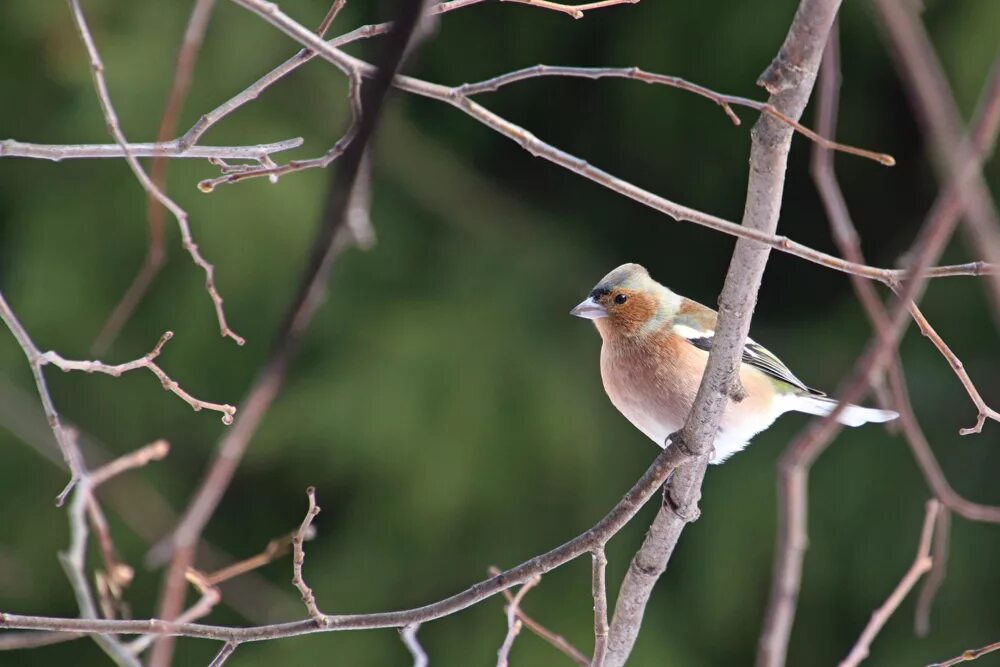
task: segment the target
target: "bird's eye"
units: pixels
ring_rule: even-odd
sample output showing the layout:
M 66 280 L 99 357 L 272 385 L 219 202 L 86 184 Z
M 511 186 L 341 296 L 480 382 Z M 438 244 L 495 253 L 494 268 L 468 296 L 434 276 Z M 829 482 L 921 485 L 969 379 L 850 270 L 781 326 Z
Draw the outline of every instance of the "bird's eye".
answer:
M 623 294 L 619 294 L 614 297 L 614 302 L 619 305 L 624 304 L 628 299 L 627 295 Z

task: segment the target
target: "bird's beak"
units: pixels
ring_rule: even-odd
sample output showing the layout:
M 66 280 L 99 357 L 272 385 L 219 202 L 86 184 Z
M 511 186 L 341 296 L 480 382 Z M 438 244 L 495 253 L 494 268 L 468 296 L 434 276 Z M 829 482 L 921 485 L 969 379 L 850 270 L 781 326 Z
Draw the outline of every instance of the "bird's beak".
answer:
M 581 318 L 594 320 L 603 318 L 609 316 L 605 307 L 596 302 L 592 297 L 589 297 L 571 310 L 570 314 Z

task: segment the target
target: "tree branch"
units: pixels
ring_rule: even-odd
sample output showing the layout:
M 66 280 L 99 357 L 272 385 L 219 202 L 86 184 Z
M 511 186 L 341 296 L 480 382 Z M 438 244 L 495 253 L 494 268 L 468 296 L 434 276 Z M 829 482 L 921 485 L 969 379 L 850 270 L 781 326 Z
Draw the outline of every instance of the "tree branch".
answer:
M 145 172 L 135 156 L 129 151 L 128 142 L 122 130 L 110 97 L 104 75 L 104 67 L 92 35 L 78 0 L 68 0 L 71 13 L 90 60 L 93 81 L 109 132 L 120 147 L 129 166 L 144 190 L 172 213 L 178 223 L 184 248 L 188 251 L 192 259 L 205 273 L 205 286 L 214 305 L 221 336 L 230 338 L 241 346 L 246 341 L 229 327 L 223 307 L 223 300 L 216 287 L 214 276 L 214 267 L 204 259 L 193 240 L 190 229 L 187 213 L 161 191 Z
M 840 667 L 857 667 L 869 654 L 870 645 L 879 632 L 923 574 L 930 570 L 932 565 L 931 551 L 933 531 L 941 505 L 935 500 L 931 500 L 926 503 L 925 517 L 916 556 L 914 562 L 884 604 L 874 611 L 869 622 L 845 659 L 840 663 Z
M 948 82 L 930 39 L 914 8 L 898 0 L 876 0 L 875 4 L 887 37 L 890 52 L 909 93 L 918 118 L 938 158 L 932 161 L 942 186 L 957 180 L 960 185 L 960 198 L 972 244 L 972 251 L 992 263 L 1000 262 L 1000 217 L 994 205 L 989 188 L 978 169 L 968 179 L 959 177 L 966 164 L 975 160 L 974 142 L 963 140 L 963 123 Z M 1000 276 L 987 281 L 995 320 L 1000 326 Z M 993 63 L 991 77 L 995 86 L 1000 87 L 1000 54 Z
M 739 384 L 740 359 L 770 248 L 741 238 L 736 245 L 719 302 L 719 318 L 707 366 L 693 406 L 679 439 L 672 436 L 673 447 L 689 446 L 694 454 L 710 453 L 722 413 L 732 395 L 743 391 Z M 679 471 L 643 545 L 634 558 L 621 587 L 611 627 L 608 661 L 609 667 L 622 667 L 631 653 L 651 590 L 660 573 L 665 569 L 685 524 L 698 514 L 690 508 L 696 507 L 708 457 Z M 839 0 L 802 0 L 780 51 L 758 82 L 771 93 L 769 103 L 789 118 L 798 119 L 806 106 L 813 87 L 825 43 L 839 5 Z M 787 160 L 793 129 L 769 116 L 762 116 L 753 128 L 748 188 L 742 227 L 773 236 L 779 219 Z
M 183 602 L 183 574 L 193 562 L 196 547 L 205 526 L 213 514 L 263 417 L 279 393 L 308 326 L 322 302 L 332 264 L 353 237 L 345 224 L 363 159 L 376 130 L 393 77 L 399 68 L 421 17 L 424 4 L 423 0 L 401 0 L 399 18 L 381 52 L 374 80 L 361 91 L 361 114 L 356 123 L 356 131 L 339 162 L 339 168 L 333 174 L 324 212 L 298 287 L 276 336 L 267 362 L 255 380 L 244 403 L 246 407 L 243 417 L 219 444 L 216 455 L 170 541 L 173 553 L 164 581 L 159 615 L 169 619 L 175 618 Z M 150 667 L 167 667 L 172 654 L 173 641 L 157 642 Z M 320 37 L 302 28 L 310 37 L 323 43 Z M 353 77 L 354 68 L 349 65 L 344 71 Z
M 855 370 L 838 397 L 845 403 L 860 401 L 872 378 L 888 363 L 890 383 L 900 415 L 900 424 L 921 470 L 938 499 L 953 512 L 972 520 L 1000 522 L 1000 508 L 985 506 L 965 500 L 949 485 L 914 416 L 906 395 L 905 381 L 901 365 L 891 363 L 896 356 L 895 347 L 908 321 L 908 304 L 916 302 L 925 279 L 920 269 L 934 261 L 940 254 L 955 228 L 960 211 L 960 180 L 967 178 L 978 168 L 981 158 L 972 156 L 957 176 L 938 197 L 927 216 L 914 245 L 912 270 L 918 278 L 907 281 L 892 310 L 883 316 L 877 308 L 870 313 L 876 326 L 876 335 L 855 366 Z M 790 444 L 779 463 L 778 496 L 779 521 L 770 597 L 760 637 L 757 658 L 757 667 L 781 667 L 785 662 L 802 576 L 802 565 L 808 541 L 807 530 L 808 471 L 812 463 L 842 428 L 835 420 L 838 412 L 811 425 Z M 1000 93 L 997 86 L 990 84 L 971 133 L 971 143 L 983 154 L 988 153 L 1000 125 L 1000 106 L 994 102 Z M 833 202 L 832 215 L 849 236 L 853 227 L 842 203 Z M 834 235 L 842 240 L 844 233 Z
M 786 237 L 747 227 L 674 202 L 647 191 L 595 167 L 583 160 L 542 141 L 525 129 L 505 119 L 465 96 L 458 94 L 456 89 L 404 75 L 397 75 L 392 82 L 397 88 L 418 95 L 450 104 L 497 132 L 516 142 L 533 155 L 543 158 L 609 189 L 680 221 L 688 221 L 739 238 L 753 240 L 828 268 L 882 282 L 888 285 L 899 283 L 912 276 L 910 269 L 886 269 L 858 264 L 809 248 Z M 259 16 L 345 72 L 359 71 L 365 77 L 375 76 L 376 67 L 343 52 L 319 38 L 274 5 L 258 0 L 232 0 Z M 1000 267 L 982 261 L 968 264 L 928 268 L 926 275 L 933 278 L 960 275 L 992 275 L 1000 273 Z
M 134 157 L 189 159 L 231 159 L 267 162 L 270 155 L 300 147 L 304 140 L 299 137 L 272 143 L 241 146 L 182 146 L 179 140 L 165 141 L 153 143 L 103 144 L 42 144 L 22 142 L 11 139 L 0 141 L 0 158 L 32 158 L 57 162 L 74 159 L 120 159 L 129 154 Z
M 45 617 L 0 613 L 0 628 L 67 631 L 72 632 L 182 636 L 240 643 L 296 636 L 321 632 L 398 627 L 435 620 L 459 611 L 521 583 L 552 570 L 606 543 L 626 525 L 661 486 L 671 472 L 692 459 L 692 455 L 682 447 L 669 447 L 659 453 L 650 466 L 617 504 L 596 524 L 562 545 L 478 583 L 450 597 L 414 609 L 368 614 L 326 615 L 327 625 L 320 629 L 312 618 L 286 623 L 248 627 L 234 627 L 174 622 L 158 619 L 134 620 L 103 620 Z

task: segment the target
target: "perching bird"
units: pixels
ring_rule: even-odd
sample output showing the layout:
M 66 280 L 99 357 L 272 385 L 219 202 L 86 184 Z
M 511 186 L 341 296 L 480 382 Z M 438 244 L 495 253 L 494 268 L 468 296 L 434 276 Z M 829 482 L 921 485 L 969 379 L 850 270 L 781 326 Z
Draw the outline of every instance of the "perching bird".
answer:
M 643 266 L 632 263 L 620 266 L 601 279 L 585 300 L 571 310 L 572 315 L 593 320 L 602 338 L 601 369 L 603 385 L 612 403 L 632 424 L 663 448 L 671 434 L 681 429 L 692 406 L 712 347 L 717 317 L 716 311 L 680 296 L 653 280 Z M 739 376 L 747 395 L 741 402 L 730 401 L 724 413 L 714 445 L 713 463 L 720 463 L 746 446 L 751 438 L 771 425 L 783 412 L 796 411 L 816 415 L 829 415 L 839 403 L 806 386 L 774 355 L 748 337 L 743 350 Z M 839 422 L 849 426 L 889 421 L 898 417 L 897 412 L 849 405 L 839 414 Z

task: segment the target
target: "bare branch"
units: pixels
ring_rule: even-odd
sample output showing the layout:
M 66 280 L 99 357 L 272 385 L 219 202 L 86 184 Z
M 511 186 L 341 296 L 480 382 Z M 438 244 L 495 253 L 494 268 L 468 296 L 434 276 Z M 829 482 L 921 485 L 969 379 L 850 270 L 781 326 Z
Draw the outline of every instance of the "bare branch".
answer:
M 24 632 L 10 633 L 6 632 L 0 635 L 0 651 L 30 649 L 38 648 L 67 642 L 85 637 L 88 635 L 75 633 L 67 633 L 55 631 L 49 632 L 39 632 Z
M 536 575 L 523 583 L 508 605 L 506 612 L 508 628 L 504 641 L 498 651 L 497 667 L 509 667 L 509 656 L 513 643 L 520 631 L 523 624 L 518 618 L 517 611 L 525 595 L 540 582 L 540 575 Z
M 297 289 L 276 335 L 270 356 L 251 388 L 245 403 L 244 417 L 222 441 L 205 477 L 191 501 L 170 542 L 173 552 L 164 581 L 159 615 L 168 619 L 175 619 L 182 603 L 182 575 L 193 562 L 196 547 L 205 526 L 214 512 L 236 470 L 257 427 L 279 392 L 305 332 L 322 302 L 332 265 L 351 240 L 350 230 L 345 225 L 356 181 L 362 170 L 363 158 L 378 125 L 393 77 L 400 67 L 423 12 L 424 0 L 405 0 L 400 5 L 398 22 L 383 46 L 374 80 L 363 89 L 361 99 L 363 107 L 355 135 L 348 145 L 334 172 L 322 217 Z M 167 667 L 172 656 L 173 642 L 169 640 L 157 642 L 150 667 Z M 313 39 L 324 45 L 322 38 L 302 28 Z M 346 67 L 344 71 L 351 77 L 354 68 Z
M 719 316 L 712 349 L 693 405 L 681 433 L 670 436 L 669 448 L 684 448 L 702 459 L 679 470 L 646 538 L 626 574 L 615 608 L 609 641 L 608 666 L 623 667 L 635 642 L 653 584 L 668 562 L 685 524 L 697 517 L 697 500 L 721 416 L 731 397 L 738 400 L 745 395 L 739 381 L 740 359 L 770 248 L 742 238 L 737 242 L 718 304 Z M 769 103 L 793 120 L 801 117 L 814 85 L 824 45 L 839 6 L 838 0 L 801 0 L 780 52 L 757 82 L 770 92 Z M 747 195 L 742 228 L 772 236 L 777 226 L 782 199 L 785 173 L 793 128 L 765 114 L 757 122 L 753 130 Z M 634 566 L 643 560 L 651 563 L 654 575 L 646 576 Z
M 221 667 L 235 651 L 237 647 L 237 644 L 232 642 L 226 642 L 209 665 L 209 667 Z
M 592 552 L 592 594 L 594 601 L 594 630 L 595 638 L 593 659 L 591 663 L 593 667 L 603 667 L 607 652 L 607 644 L 609 631 L 608 620 L 608 607 L 606 585 L 606 577 L 607 559 L 603 545 Z
M 942 508 L 937 519 L 932 550 L 932 569 L 925 581 L 918 597 L 915 614 L 914 630 L 917 637 L 923 637 L 928 634 L 930 627 L 930 619 L 933 603 L 947 573 L 947 565 L 949 554 L 951 514 L 947 508 Z
M 303 601 L 310 615 L 319 627 L 324 627 L 326 623 L 326 616 L 319 610 L 313 591 L 305 582 L 302 572 L 305 557 L 303 544 L 312 530 L 312 523 L 315 517 L 320 511 L 315 499 L 315 487 L 309 487 L 306 492 L 308 499 L 308 509 L 305 517 L 300 527 L 292 539 L 293 553 L 293 576 L 292 583 L 299 590 Z
M 975 143 L 964 140 L 962 119 L 940 62 L 928 35 L 914 7 L 898 0 L 876 0 L 875 5 L 878 10 L 896 66 L 905 83 L 917 116 L 939 159 L 934 162 L 940 183 L 958 182 L 962 206 L 972 242 L 972 250 L 991 263 L 1000 262 L 1000 216 L 993 202 L 989 188 L 978 169 L 968 178 L 961 177 L 967 163 L 975 161 Z M 1000 276 L 987 281 L 995 319 L 1000 325 Z M 991 78 L 995 88 L 1000 89 L 1000 54 L 993 63 Z
M 419 623 L 407 625 L 400 629 L 400 634 L 403 642 L 413 658 L 413 667 L 427 667 L 428 663 L 428 656 L 421 646 L 417 638 L 417 633 L 420 627 Z
M 926 513 L 915 560 L 907 572 L 882 606 L 874 611 L 869 622 L 845 659 L 840 663 L 840 667 L 855 667 L 868 657 L 871 643 L 923 574 L 930 570 L 932 565 L 931 550 L 933 530 L 941 504 L 935 500 L 929 500 L 926 505 Z
M 182 636 L 238 642 L 257 641 L 321 632 L 398 627 L 431 621 L 449 615 L 560 566 L 606 543 L 626 525 L 661 486 L 671 472 L 692 459 L 691 454 L 678 447 L 670 447 L 660 452 L 649 467 L 619 502 L 595 525 L 559 547 L 533 557 L 517 566 L 473 585 L 461 592 L 433 603 L 408 610 L 354 615 L 328 615 L 326 628 L 318 628 L 313 618 L 279 624 L 248 627 L 233 627 L 174 622 L 157 619 L 137 620 L 104 620 L 44 617 L 5 613 L 0 615 L 0 626 L 13 629 L 52 630 L 72 632 Z
M 362 115 L 361 106 L 361 93 L 362 77 L 358 72 L 351 72 L 349 76 L 349 99 L 352 112 L 352 118 L 347 129 L 343 135 L 324 155 L 317 158 L 294 160 L 283 165 L 263 164 L 259 167 L 245 166 L 235 169 L 224 169 L 223 176 L 199 181 L 198 188 L 204 193 L 211 193 L 219 185 L 266 176 L 275 184 L 282 175 L 299 171 L 316 168 L 326 168 L 343 154 L 357 133 Z
M 857 264 L 810 248 L 785 237 L 744 226 L 673 202 L 616 177 L 578 158 L 542 141 L 525 129 L 497 115 L 467 97 L 456 93 L 457 89 L 398 74 L 392 83 L 402 90 L 450 104 L 492 129 L 516 142 L 533 155 L 541 157 L 629 198 L 680 221 L 688 221 L 736 237 L 760 242 L 772 248 L 794 255 L 825 267 L 892 285 L 912 277 L 911 269 L 887 269 Z M 364 77 L 374 76 L 375 67 L 345 53 L 319 38 L 281 11 L 277 6 L 257 0 L 232 0 L 261 17 L 344 71 L 360 71 Z M 926 275 L 933 278 L 960 275 L 992 275 L 1000 273 L 1000 266 L 981 262 L 969 264 L 928 268 Z M 966 169 L 961 177 L 969 177 Z
M 124 472 L 146 465 L 151 462 L 164 459 L 171 449 L 168 441 L 161 439 L 147 445 L 131 453 L 118 458 L 103 466 L 92 471 L 90 475 L 92 487 L 96 488 L 110 479 Z
M 604 0 L 576 5 L 572 5 L 554 2 L 547 0 L 500 0 L 506 2 L 514 2 L 533 6 L 566 14 L 575 19 L 583 18 L 585 12 L 623 4 L 634 4 L 639 2 L 639 0 Z
M 134 579 L 134 568 L 120 561 L 110 533 L 108 522 L 96 498 L 91 494 L 87 507 L 87 512 L 99 545 L 104 563 L 104 572 L 96 571 L 95 577 L 104 618 L 129 617 L 128 606 L 124 600 L 124 591 Z
M 221 592 L 206 578 L 204 574 L 192 568 L 186 574 L 186 580 L 199 591 L 200 596 L 196 603 L 182 613 L 177 618 L 177 623 L 190 623 L 207 615 L 221 602 Z M 155 641 L 156 637 L 152 635 L 146 635 L 138 638 L 128 645 L 129 650 L 133 655 L 138 655 L 145 651 Z
M 86 510 L 91 500 L 92 487 L 86 472 L 82 471 L 81 477 L 77 480 L 68 510 L 70 530 L 70 545 L 66 551 L 59 553 L 59 560 L 73 589 L 82 619 L 97 619 L 97 611 L 86 573 L 86 553 L 88 534 Z M 105 634 L 97 634 L 92 637 L 95 642 L 115 663 L 122 667 L 139 667 L 139 663 L 115 637 Z
M 475 83 L 461 85 L 454 88 L 457 94 L 469 97 L 486 92 L 492 92 L 512 83 L 540 77 L 569 77 L 593 79 L 614 78 L 630 79 L 652 84 L 665 85 L 697 94 L 717 104 L 737 126 L 742 123 L 732 110 L 731 106 L 743 106 L 771 116 L 823 147 L 872 160 L 887 166 L 892 166 L 896 163 L 892 156 L 847 145 L 829 139 L 809 129 L 780 111 L 771 104 L 743 97 L 724 94 L 678 77 L 647 72 L 637 67 L 619 68 L 600 68 L 536 65 Z
M 84 44 L 91 64 L 91 69 L 95 87 L 108 129 L 124 153 L 125 158 L 143 189 L 173 214 L 178 223 L 184 247 L 197 265 L 203 269 L 206 277 L 205 286 L 214 304 L 221 335 L 232 339 L 240 346 L 246 342 L 228 326 L 223 306 L 223 300 L 215 286 L 214 275 L 214 267 L 204 259 L 193 240 L 186 212 L 162 192 L 145 172 L 134 155 L 128 149 L 129 144 L 122 130 L 110 97 L 104 75 L 104 67 L 84 15 L 77 0 L 68 0 L 74 22 Z
M 969 376 L 962 362 L 930 324 L 918 307 L 911 302 L 909 306 L 911 314 L 923 335 L 928 338 L 945 358 L 959 379 L 978 411 L 976 424 L 971 427 L 959 429 L 959 434 L 966 435 L 980 433 L 987 419 L 1000 422 L 1000 413 L 988 406 L 985 402 Z
M 530 616 L 519 606 L 517 610 L 517 616 L 528 629 L 555 648 L 563 653 L 581 667 L 589 667 L 592 661 L 562 636 L 548 629 Z M 506 588 L 502 593 L 508 604 L 512 603 L 514 595 Z M 502 571 L 494 566 L 490 566 L 489 571 L 491 576 L 499 575 Z
M 855 371 L 837 397 L 845 403 L 857 402 L 863 395 L 869 382 L 888 363 L 890 382 L 901 417 L 899 421 L 913 453 L 936 497 L 953 512 L 972 520 L 1000 522 L 1000 508 L 979 505 L 962 498 L 947 482 L 913 414 L 907 397 L 901 364 L 891 364 L 895 354 L 895 342 L 900 338 L 907 323 L 908 304 L 917 302 L 925 277 L 921 269 L 939 256 L 955 228 L 960 210 L 960 181 L 975 173 L 980 160 L 972 156 L 955 180 L 940 194 L 931 209 L 915 243 L 911 268 L 916 277 L 907 281 L 893 309 L 884 317 L 873 315 L 877 334 L 855 366 Z M 810 426 L 791 443 L 779 463 L 779 524 L 770 598 L 759 643 L 757 667 L 781 667 L 785 661 L 802 574 L 802 565 L 807 544 L 806 515 L 808 472 L 812 462 L 829 444 L 842 427 L 836 422 L 837 412 Z M 990 85 L 971 133 L 972 142 L 983 155 L 995 139 L 1000 120 L 996 104 L 997 86 Z M 830 216 L 847 221 L 846 212 Z
M 164 389 L 176 395 L 189 405 L 195 412 L 205 409 L 222 413 L 222 422 L 227 425 L 232 424 L 237 409 L 231 405 L 203 401 L 192 396 L 166 374 L 155 361 L 160 354 L 164 345 L 173 337 L 173 333 L 169 331 L 164 334 L 151 352 L 136 360 L 116 365 L 109 365 L 99 361 L 77 361 L 65 359 L 52 350 L 39 355 L 38 363 L 43 366 L 50 363 L 64 371 L 80 371 L 88 373 L 101 373 L 117 377 L 124 373 L 142 368 L 147 369 L 159 379 Z
M 242 160 L 266 162 L 271 155 L 300 147 L 304 140 L 299 137 L 274 143 L 240 146 L 182 146 L 178 140 L 149 143 L 110 144 L 42 144 L 21 142 L 11 139 L 0 141 L 0 158 L 32 158 L 58 162 L 63 160 L 84 159 L 120 159 L 129 154 L 137 158 L 149 157 L 153 158 Z
M 222 568 L 209 574 L 204 575 L 207 582 L 212 585 L 216 586 L 264 566 L 289 553 L 292 549 L 296 533 L 287 535 L 271 540 L 262 552 Z M 311 527 L 303 534 L 303 538 L 306 542 L 314 537 L 315 531 Z
M 0 318 L 11 332 L 21 348 L 30 366 L 45 416 L 58 444 L 71 477 L 70 481 L 57 498 L 57 505 L 61 506 L 73 487 L 86 474 L 83 458 L 74 439 L 63 425 L 60 417 L 53 404 L 42 369 L 42 354 L 30 337 L 0 291 Z
M 964 662 L 973 661 L 984 655 L 1000 650 L 1000 642 L 996 642 L 977 649 L 970 649 L 965 651 L 960 655 L 944 662 L 931 664 L 927 667 L 949 667 Z
M 201 117 L 195 124 L 180 140 L 182 145 L 194 145 L 208 129 L 247 103 L 257 98 L 269 87 L 318 55 L 317 51 L 306 47 L 272 70 L 235 96 Z M 393 22 L 365 25 L 326 42 L 331 46 L 337 48 L 359 40 L 386 34 L 392 29 Z M 473 5 L 480 4 L 486 0 L 451 0 L 429 6 L 425 12 L 427 16 L 435 16 Z M 322 37 L 329 22 L 325 20 L 316 33 Z

